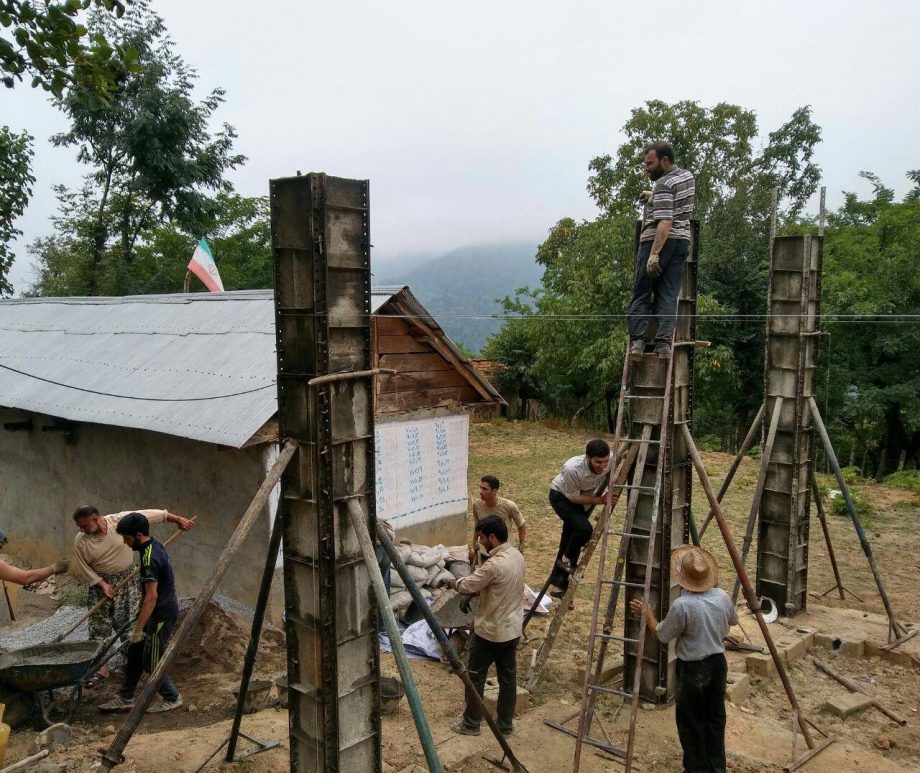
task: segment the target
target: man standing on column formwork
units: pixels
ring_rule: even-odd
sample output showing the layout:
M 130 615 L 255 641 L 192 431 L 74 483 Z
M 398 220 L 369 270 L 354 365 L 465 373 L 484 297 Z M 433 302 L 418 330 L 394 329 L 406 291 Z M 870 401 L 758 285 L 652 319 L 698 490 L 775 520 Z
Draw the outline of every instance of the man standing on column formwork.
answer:
M 564 595 L 569 583 L 569 577 L 576 569 L 583 547 L 589 542 L 593 529 L 587 513 L 590 507 L 604 504 L 606 498 L 603 493 L 610 470 L 611 454 L 608 444 L 603 439 L 594 439 L 587 443 L 584 455 L 572 457 L 564 463 L 559 474 L 552 481 L 549 496 L 549 503 L 563 524 L 559 547 L 551 576 L 550 595 L 558 598 Z
M 718 586 L 719 569 L 714 554 L 703 548 L 685 545 L 671 551 L 671 574 L 675 581 L 684 591 L 661 622 L 657 621 L 650 607 L 639 598 L 632 599 L 629 607 L 637 615 L 645 614 L 648 628 L 663 644 L 675 640 L 676 668 L 676 685 L 675 718 L 683 752 L 683 768 L 686 773 L 708 772 L 726 773 L 725 738 L 726 719 L 725 702 L 727 665 L 723 640 L 728 634 L 730 626 L 738 623 L 737 611 L 730 597 Z
M 128 650 L 123 683 L 118 695 L 111 701 L 98 707 L 102 711 L 127 711 L 133 708 L 135 691 L 142 673 L 153 674 L 166 648 L 170 635 L 176 624 L 179 612 L 173 570 L 169 557 L 162 543 L 149 536 L 149 521 L 144 515 L 134 512 L 122 517 L 115 529 L 128 547 L 140 553 L 140 577 L 144 590 L 140 612 L 131 635 L 131 645 Z M 161 682 L 159 690 L 162 700 L 149 708 L 148 713 L 158 713 L 179 708 L 182 704 L 181 696 L 167 675 Z
M 77 564 L 90 583 L 89 603 L 91 607 L 104 598 L 112 600 L 91 616 L 89 622 L 90 640 L 103 642 L 116 631 L 128 628 L 130 622 L 138 615 L 142 592 L 140 581 L 136 578 L 124 585 L 116 596 L 112 589 L 135 570 L 133 553 L 115 529 L 120 520 L 131 512 L 138 512 L 146 517 L 149 524 L 175 523 L 180 530 L 187 531 L 195 525 L 193 521 L 161 509 L 149 509 L 123 512 L 102 516 L 96 506 L 84 505 L 76 509 L 72 516 L 79 531 L 74 540 L 74 552 Z M 108 668 L 103 668 L 87 682 L 87 687 L 93 687 L 111 674 Z M 127 638 L 129 631 L 125 631 L 125 651 L 128 644 Z
M 631 340 L 630 357 L 637 360 L 644 354 L 648 343 L 646 336 L 652 316 L 658 321 L 653 350 L 662 359 L 669 357 L 680 289 L 686 260 L 689 254 L 691 238 L 690 221 L 694 206 L 695 182 L 692 173 L 676 166 L 673 148 L 665 142 L 657 142 L 646 149 L 644 164 L 650 180 L 655 183 L 651 191 L 643 191 L 640 199 L 644 204 L 639 250 L 636 256 L 632 299 L 627 309 L 627 322 Z
M 488 549 L 488 560 L 467 577 L 449 580 L 448 586 L 463 595 L 479 595 L 480 600 L 474 623 L 474 630 L 470 637 L 468 670 L 475 689 L 482 697 L 490 665 L 495 664 L 499 688 L 497 707 L 497 724 L 500 732 L 507 737 L 513 732 L 513 719 L 516 700 L 516 652 L 522 632 L 524 579 L 525 563 L 522 554 L 508 542 L 508 528 L 500 516 L 490 514 L 476 524 L 476 535 L 480 544 Z M 472 696 L 468 692 L 464 714 L 450 729 L 463 735 L 480 735 L 481 714 Z

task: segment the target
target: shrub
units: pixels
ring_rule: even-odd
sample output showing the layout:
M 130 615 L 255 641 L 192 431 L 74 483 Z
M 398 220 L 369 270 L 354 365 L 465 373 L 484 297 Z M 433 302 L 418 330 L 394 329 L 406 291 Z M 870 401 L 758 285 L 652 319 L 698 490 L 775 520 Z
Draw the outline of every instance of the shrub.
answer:
M 861 482 L 864 480 L 861 473 L 861 468 L 853 466 L 851 467 L 845 467 L 841 469 L 845 482 L 849 485 L 853 485 Z
M 874 513 L 873 507 L 854 490 L 850 488 L 850 494 L 857 513 L 864 526 L 869 525 L 871 518 Z M 833 515 L 844 517 L 849 517 L 849 512 L 844 498 L 842 493 L 832 499 L 830 510 Z
M 757 460 L 761 459 L 762 454 L 762 450 L 760 445 L 756 445 L 751 447 L 747 454 L 751 458 Z
M 894 487 L 911 491 L 916 493 L 920 493 L 920 470 L 901 470 L 885 477 L 884 484 Z
M 700 449 L 709 452 L 721 452 L 723 449 L 721 438 L 715 435 L 708 434 L 703 436 L 699 443 Z

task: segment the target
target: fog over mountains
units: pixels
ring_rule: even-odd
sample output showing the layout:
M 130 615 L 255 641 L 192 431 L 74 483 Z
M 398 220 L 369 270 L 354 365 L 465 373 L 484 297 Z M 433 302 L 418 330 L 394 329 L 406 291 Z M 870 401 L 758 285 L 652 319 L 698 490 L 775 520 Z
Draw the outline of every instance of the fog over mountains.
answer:
M 536 244 L 520 242 L 462 247 L 441 256 L 418 253 L 372 259 L 373 285 L 406 284 L 454 341 L 475 352 L 480 350 L 489 336 L 501 328 L 503 321 L 489 318 L 503 310 L 497 300 L 523 286 L 539 286 L 544 268 L 535 262 Z

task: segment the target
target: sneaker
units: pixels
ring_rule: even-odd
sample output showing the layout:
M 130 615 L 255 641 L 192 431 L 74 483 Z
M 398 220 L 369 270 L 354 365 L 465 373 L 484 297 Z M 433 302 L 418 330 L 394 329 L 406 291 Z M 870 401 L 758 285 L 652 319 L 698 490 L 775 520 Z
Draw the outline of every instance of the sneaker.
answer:
M 499 728 L 499 732 L 501 733 L 502 737 L 506 739 L 514 734 L 513 726 L 507 729 Z
M 644 339 L 640 338 L 637 338 L 632 340 L 630 348 L 630 358 L 634 360 L 639 360 L 644 355 L 646 347 L 646 343 Z
M 660 341 L 656 343 L 654 352 L 657 357 L 661 359 L 669 359 L 671 350 L 670 342 Z
M 183 705 L 182 699 L 180 694 L 174 701 L 165 700 L 165 699 L 151 706 L 147 709 L 147 713 L 161 713 L 177 709 Z
M 470 727 L 466 725 L 462 717 L 450 726 L 450 730 L 457 734 L 471 736 L 480 736 L 481 732 L 479 727 Z
M 133 708 L 134 702 L 133 700 L 127 700 L 121 697 L 121 695 L 116 695 L 110 702 L 98 705 L 98 710 L 102 712 L 125 712 L 129 711 Z

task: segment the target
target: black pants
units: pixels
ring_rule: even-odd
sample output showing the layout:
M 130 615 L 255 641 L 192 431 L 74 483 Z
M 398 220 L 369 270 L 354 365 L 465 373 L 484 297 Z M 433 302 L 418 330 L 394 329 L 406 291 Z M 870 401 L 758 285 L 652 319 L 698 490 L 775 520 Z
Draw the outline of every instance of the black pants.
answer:
M 564 590 L 568 587 L 569 575 L 559 567 L 559 561 L 564 555 L 569 561 L 570 567 L 573 571 L 577 565 L 582 549 L 590 539 L 593 529 L 586 510 L 583 505 L 573 503 L 563 494 L 551 488 L 549 496 L 549 503 L 563 524 L 559 547 L 551 578 L 551 583 Z
M 130 645 L 127 652 L 124 679 L 120 693 L 121 697 L 126 700 L 133 700 L 137 685 L 143 673 L 152 674 L 165 651 L 170 636 L 178 618 L 178 608 L 174 614 L 168 613 L 159 619 L 152 615 L 144 627 L 144 641 Z M 167 675 L 161 683 L 158 691 L 165 700 L 172 702 L 179 698 L 179 693 Z
M 676 723 L 683 751 L 683 768 L 685 773 L 726 773 L 725 740 L 726 713 L 724 704 L 726 688 L 727 662 L 724 653 L 718 653 L 698 661 L 685 661 L 678 659 L 676 665 Z
M 497 723 L 500 731 L 507 733 L 512 730 L 516 696 L 516 653 L 519 637 L 500 643 L 492 642 L 473 633 L 470 638 L 468 671 L 472 682 L 481 697 L 484 692 L 484 688 L 490 666 L 495 663 L 499 689 L 497 707 Z M 463 722 L 468 728 L 478 728 L 481 720 L 481 714 L 467 687 L 466 706 L 463 716 Z
M 686 259 L 689 253 L 690 242 L 682 239 L 667 239 L 659 256 L 660 276 L 652 279 L 647 272 L 647 264 L 653 241 L 642 242 L 636 257 L 632 299 L 627 309 L 627 322 L 630 335 L 633 339 L 645 337 L 652 317 L 657 319 L 656 341 L 670 342 L 675 322 L 678 300 Z

